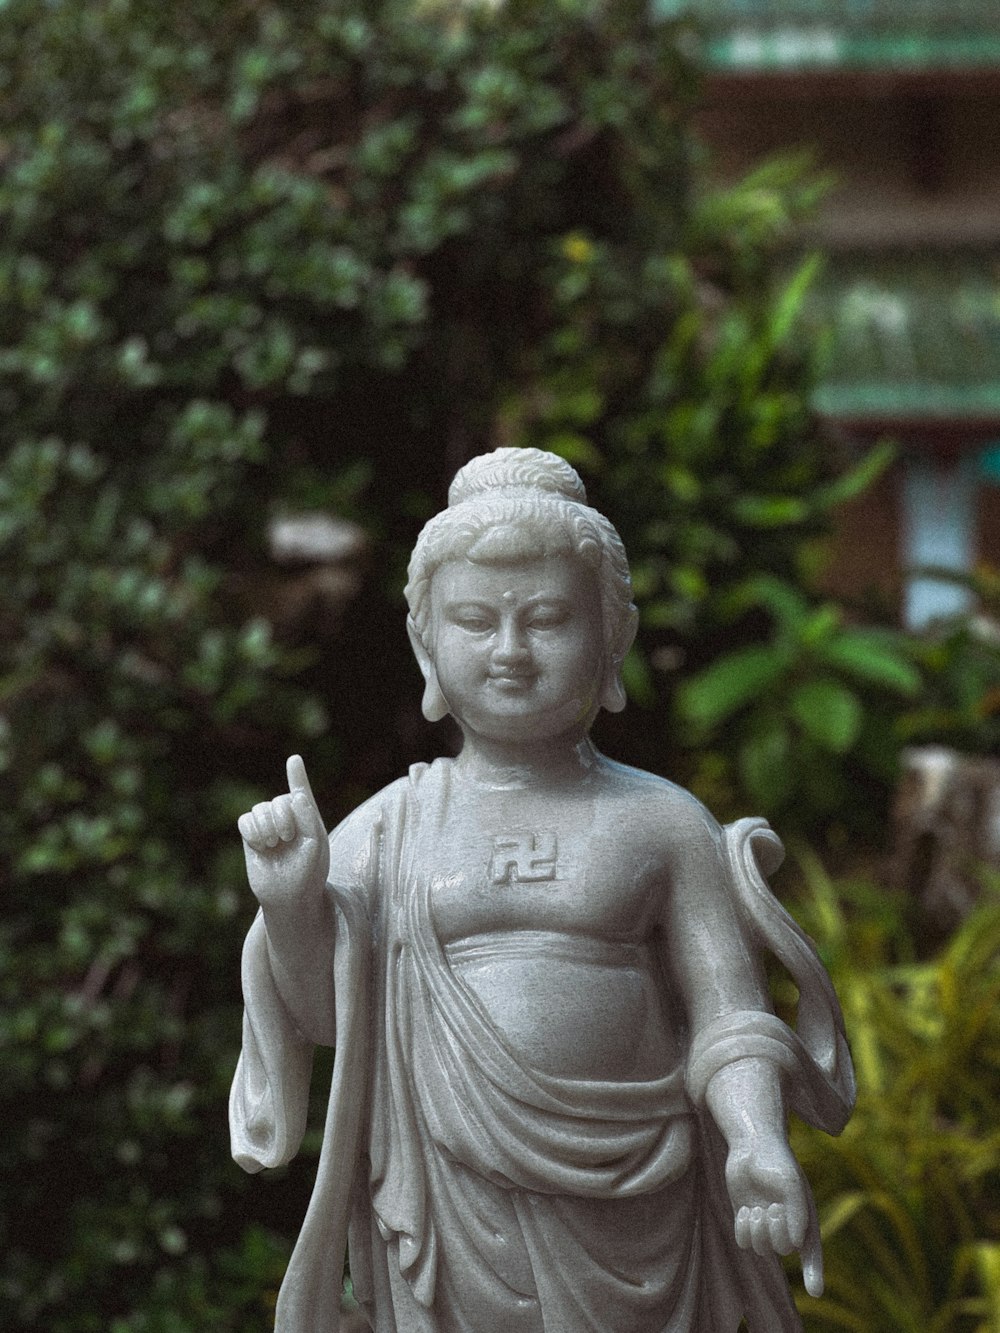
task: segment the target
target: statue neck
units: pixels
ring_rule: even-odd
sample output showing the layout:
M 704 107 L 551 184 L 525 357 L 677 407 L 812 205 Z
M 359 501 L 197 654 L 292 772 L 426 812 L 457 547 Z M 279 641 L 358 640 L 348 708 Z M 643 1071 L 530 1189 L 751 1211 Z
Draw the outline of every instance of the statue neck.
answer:
M 595 768 L 600 758 L 599 752 L 587 736 L 576 739 L 566 739 L 537 746 L 526 745 L 523 741 L 506 742 L 466 732 L 463 747 L 455 762 L 455 777 L 466 778 L 483 786 L 497 790 L 530 787 L 571 785 L 588 776 Z

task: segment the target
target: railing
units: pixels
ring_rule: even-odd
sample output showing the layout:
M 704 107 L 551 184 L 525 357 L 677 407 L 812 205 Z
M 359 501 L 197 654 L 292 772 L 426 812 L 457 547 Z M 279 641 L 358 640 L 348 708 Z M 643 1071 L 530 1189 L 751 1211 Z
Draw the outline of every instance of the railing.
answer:
M 699 25 L 705 36 L 705 54 L 709 65 L 726 69 L 863 68 L 941 69 L 1000 65 L 1000 0 L 651 0 L 653 11 L 660 19 L 687 15 Z
M 985 417 L 1000 420 L 1000 256 L 954 254 L 949 256 L 864 256 L 834 260 L 813 295 L 809 320 L 829 338 L 829 354 L 815 398 L 817 408 L 834 416 L 864 417 L 872 414 L 923 419 Z

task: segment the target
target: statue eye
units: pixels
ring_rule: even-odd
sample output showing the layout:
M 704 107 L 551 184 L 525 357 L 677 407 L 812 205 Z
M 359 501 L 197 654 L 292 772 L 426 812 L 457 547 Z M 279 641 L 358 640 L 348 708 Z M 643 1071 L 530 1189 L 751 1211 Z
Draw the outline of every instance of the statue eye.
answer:
M 472 633 L 485 633 L 492 627 L 490 619 L 484 614 L 470 611 L 456 613 L 452 618 L 454 624 L 466 631 Z
M 537 608 L 533 613 L 528 623 L 529 628 L 544 630 L 558 628 L 567 622 L 570 614 L 568 608 L 560 607 Z

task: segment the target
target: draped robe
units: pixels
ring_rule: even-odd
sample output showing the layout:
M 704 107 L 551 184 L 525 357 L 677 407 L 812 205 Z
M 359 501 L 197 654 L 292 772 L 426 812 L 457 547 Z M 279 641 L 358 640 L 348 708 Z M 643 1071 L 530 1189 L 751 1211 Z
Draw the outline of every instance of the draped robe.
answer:
M 377 797 L 370 855 L 356 884 L 329 885 L 337 910 L 337 941 L 332 962 L 337 1003 L 335 1064 L 322 1150 L 309 1208 L 279 1296 L 275 1333 L 337 1333 L 347 1233 L 354 1291 L 378 1333 L 733 1333 L 745 1314 L 751 1333 L 792 1333 L 801 1327 L 778 1260 L 737 1249 L 724 1177 L 725 1146 L 704 1106 L 705 1090 L 716 1071 L 747 1055 L 781 1067 L 790 1108 L 827 1132 L 840 1132 L 854 1101 L 853 1073 L 835 993 L 810 941 L 773 898 L 757 866 L 780 859 L 780 843 L 762 820 L 743 820 L 723 831 L 729 888 L 748 940 L 777 954 L 800 990 L 797 1031 L 759 1009 L 729 1013 L 688 1037 L 686 1060 L 651 1081 L 617 1082 L 560 1077 L 528 1067 L 458 975 L 433 928 L 427 854 L 452 795 L 450 762 L 416 767 Z M 244 946 L 244 1044 L 229 1103 L 234 1157 L 247 1171 L 282 1164 L 295 1155 L 304 1130 L 312 1051 L 287 1012 L 270 970 L 263 921 L 259 915 Z

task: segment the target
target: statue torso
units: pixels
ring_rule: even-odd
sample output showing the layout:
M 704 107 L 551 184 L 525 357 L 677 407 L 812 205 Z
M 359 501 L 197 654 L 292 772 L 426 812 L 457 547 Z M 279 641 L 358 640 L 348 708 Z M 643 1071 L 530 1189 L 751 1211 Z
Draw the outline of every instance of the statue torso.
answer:
M 567 1077 L 624 1080 L 658 1078 L 676 1063 L 681 1017 L 668 993 L 662 966 L 661 910 L 667 873 L 646 830 L 647 816 L 640 799 L 612 773 L 601 771 L 569 790 L 452 788 L 452 800 L 427 854 L 433 923 L 453 970 L 476 995 L 518 1056 L 531 1066 Z

